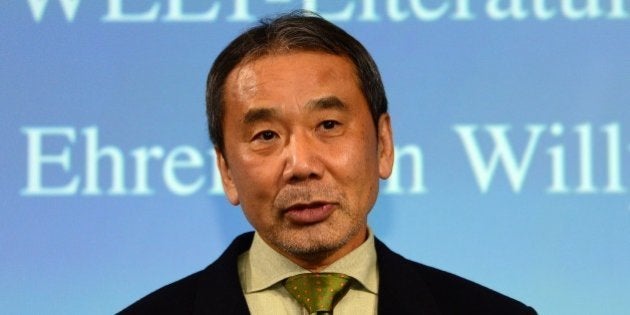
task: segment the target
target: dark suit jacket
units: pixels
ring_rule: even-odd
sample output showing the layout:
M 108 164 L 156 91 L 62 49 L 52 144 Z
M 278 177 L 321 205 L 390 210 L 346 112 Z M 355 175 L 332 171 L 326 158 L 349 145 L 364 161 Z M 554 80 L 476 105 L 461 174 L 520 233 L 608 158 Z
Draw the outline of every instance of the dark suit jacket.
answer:
M 537 314 L 534 310 L 517 301 L 475 283 L 443 271 L 410 261 L 391 251 L 380 241 L 376 239 L 376 248 L 379 273 L 378 314 L 482 314 L 486 315 L 497 314 Z M 253 238 L 253 233 L 247 233 L 236 238 L 223 254 L 213 263 L 205 269 L 155 291 L 123 310 L 119 314 L 250 314 L 241 288 L 237 268 L 237 259 L 240 254 L 248 250 Z

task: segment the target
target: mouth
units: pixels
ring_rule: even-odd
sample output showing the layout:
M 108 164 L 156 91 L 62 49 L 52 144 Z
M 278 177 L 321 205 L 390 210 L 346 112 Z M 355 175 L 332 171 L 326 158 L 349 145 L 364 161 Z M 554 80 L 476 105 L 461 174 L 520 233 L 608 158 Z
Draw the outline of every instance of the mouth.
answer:
M 283 213 L 286 218 L 291 222 L 298 225 L 312 225 L 326 220 L 335 210 L 335 204 L 326 202 L 312 202 L 310 203 L 302 203 L 293 205 L 285 209 Z

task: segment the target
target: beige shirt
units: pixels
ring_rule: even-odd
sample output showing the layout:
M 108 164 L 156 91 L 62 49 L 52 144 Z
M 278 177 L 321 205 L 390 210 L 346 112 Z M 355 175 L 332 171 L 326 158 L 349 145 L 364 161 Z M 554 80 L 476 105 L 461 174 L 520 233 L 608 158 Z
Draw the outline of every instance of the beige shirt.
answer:
M 250 249 L 239 257 L 238 264 L 239 277 L 250 312 L 254 315 L 297 315 L 301 314 L 308 315 L 307 311 L 288 293 L 281 282 L 288 277 L 308 272 L 271 248 L 256 233 Z M 334 309 L 335 315 L 352 314 L 377 314 L 378 288 L 378 270 L 376 260 L 376 254 L 373 235 L 371 231 L 367 240 L 360 246 L 339 260 L 327 267 L 320 272 L 333 272 L 346 274 L 355 279 L 349 291 L 338 303 Z

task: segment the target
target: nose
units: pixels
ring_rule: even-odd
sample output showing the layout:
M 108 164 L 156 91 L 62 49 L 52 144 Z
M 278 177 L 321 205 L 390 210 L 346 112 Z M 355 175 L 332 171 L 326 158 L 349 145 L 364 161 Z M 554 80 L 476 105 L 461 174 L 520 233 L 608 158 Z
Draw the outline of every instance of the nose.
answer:
M 303 181 L 322 178 L 324 170 L 324 166 L 321 159 L 321 154 L 325 154 L 317 145 L 317 140 L 303 133 L 301 134 L 295 133 L 290 139 L 285 149 L 286 155 L 286 162 L 283 176 L 285 180 L 290 183 L 297 183 Z

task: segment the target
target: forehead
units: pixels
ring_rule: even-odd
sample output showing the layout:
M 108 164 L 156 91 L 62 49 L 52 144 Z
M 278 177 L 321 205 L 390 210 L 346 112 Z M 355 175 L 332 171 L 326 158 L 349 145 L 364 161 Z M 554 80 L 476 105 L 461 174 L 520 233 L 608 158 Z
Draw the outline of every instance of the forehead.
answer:
M 319 52 L 300 52 L 287 53 L 266 55 L 252 60 L 248 60 L 231 71 L 226 81 L 225 90 L 226 104 L 228 108 L 239 103 L 255 101 L 262 101 L 266 98 L 292 97 L 304 101 L 309 97 L 319 97 L 324 95 L 315 95 L 319 93 L 346 94 L 361 93 L 359 86 L 354 64 L 346 57 Z

